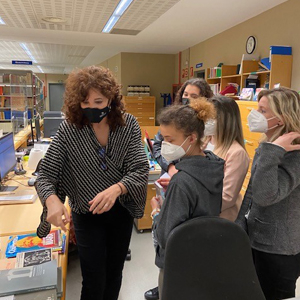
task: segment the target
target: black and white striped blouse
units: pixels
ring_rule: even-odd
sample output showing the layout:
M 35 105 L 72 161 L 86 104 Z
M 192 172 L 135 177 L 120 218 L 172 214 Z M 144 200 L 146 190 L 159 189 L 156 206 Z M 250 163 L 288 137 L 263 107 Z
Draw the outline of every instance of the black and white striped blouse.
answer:
M 43 206 L 43 212 L 41 218 L 41 222 L 37 230 L 38 236 L 45 236 L 49 233 L 51 226 L 46 220 L 47 210 L 45 203 L 46 199 L 51 195 L 56 194 L 64 204 L 66 196 L 69 198 L 69 203 L 72 210 L 77 213 L 85 213 L 89 212 L 90 205 L 88 204 L 97 194 L 118 182 L 122 182 L 127 189 L 128 193 L 119 197 L 120 203 L 127 208 L 130 214 L 136 218 L 141 218 L 144 212 L 146 197 L 149 166 L 145 152 L 142 145 L 140 128 L 135 118 L 129 114 L 124 114 L 126 126 L 120 126 L 114 131 L 110 131 L 107 145 L 105 148 L 105 157 L 107 170 L 103 170 L 101 164 L 103 164 L 103 159 L 99 153 L 101 146 L 91 126 L 85 126 L 81 129 L 65 121 L 61 125 L 43 160 L 35 186 Z

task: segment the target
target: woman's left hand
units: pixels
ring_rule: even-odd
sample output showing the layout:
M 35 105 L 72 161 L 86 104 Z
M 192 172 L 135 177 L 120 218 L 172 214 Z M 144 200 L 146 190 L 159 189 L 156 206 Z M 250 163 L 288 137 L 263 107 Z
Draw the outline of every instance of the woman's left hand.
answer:
M 299 144 L 293 145 L 292 143 L 295 139 L 300 138 L 300 133 L 294 132 L 290 132 L 279 137 L 272 143 L 279 146 L 280 146 L 286 150 L 287 151 L 289 151 L 300 150 L 300 146 Z
M 117 184 L 112 186 L 96 195 L 96 197 L 92 200 L 88 202 L 91 206 L 89 210 L 91 212 L 92 210 L 93 214 L 101 214 L 108 211 L 112 208 L 116 201 L 117 197 L 121 195 L 120 189 Z
M 153 210 L 157 208 L 161 208 L 159 202 L 158 203 L 159 199 L 156 197 L 154 197 L 152 198 L 150 204 L 151 202 L 152 210 Z

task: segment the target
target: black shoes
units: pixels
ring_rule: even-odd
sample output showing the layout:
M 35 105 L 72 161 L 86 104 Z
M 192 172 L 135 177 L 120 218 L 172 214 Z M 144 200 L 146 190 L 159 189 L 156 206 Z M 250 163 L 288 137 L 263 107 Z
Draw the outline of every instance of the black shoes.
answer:
M 159 294 L 158 287 L 156 287 L 154 288 L 149 290 L 145 292 L 144 296 L 146 300 L 158 300 L 159 298 Z
M 126 260 L 129 261 L 131 260 L 131 251 L 129 248 L 126 256 Z

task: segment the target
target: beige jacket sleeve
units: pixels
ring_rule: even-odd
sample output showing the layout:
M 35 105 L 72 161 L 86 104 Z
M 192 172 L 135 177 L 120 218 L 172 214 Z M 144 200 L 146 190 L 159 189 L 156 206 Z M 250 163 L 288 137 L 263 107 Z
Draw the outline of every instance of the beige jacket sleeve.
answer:
M 242 148 L 239 144 L 235 142 L 229 149 L 225 157 L 224 176 L 223 185 L 222 207 L 221 211 L 227 210 L 235 205 L 239 195 L 244 180 L 248 169 L 250 160 L 246 150 Z

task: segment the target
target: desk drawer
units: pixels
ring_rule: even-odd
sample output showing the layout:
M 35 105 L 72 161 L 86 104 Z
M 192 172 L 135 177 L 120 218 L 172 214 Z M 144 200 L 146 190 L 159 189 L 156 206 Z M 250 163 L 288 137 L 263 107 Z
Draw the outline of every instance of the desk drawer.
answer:
M 153 117 L 145 117 L 135 116 L 139 124 L 139 125 L 144 126 L 155 126 L 155 118 Z
M 155 97 L 142 98 L 136 97 L 137 98 L 132 97 L 131 96 L 129 100 L 127 97 L 124 101 L 125 103 L 125 105 L 142 103 L 143 104 L 151 104 L 155 103 Z
M 245 139 L 245 147 L 248 154 L 251 159 L 253 159 L 253 158 L 255 154 L 255 150 L 258 146 L 258 141 L 247 139 Z
M 249 113 L 250 113 L 252 109 L 257 109 L 258 107 L 258 103 L 255 101 L 237 101 L 237 103 L 239 107 L 242 121 L 246 121 L 247 123 L 247 117 Z

